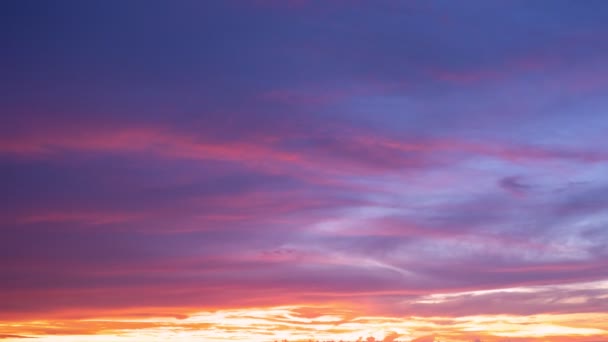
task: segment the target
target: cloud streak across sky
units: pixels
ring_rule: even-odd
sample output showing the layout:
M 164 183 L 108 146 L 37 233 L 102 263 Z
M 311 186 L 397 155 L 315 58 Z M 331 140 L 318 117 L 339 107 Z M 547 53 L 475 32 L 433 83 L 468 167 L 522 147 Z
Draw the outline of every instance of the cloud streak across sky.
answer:
M 608 339 L 608 232 L 608 149 L 604 144 L 608 129 L 605 93 L 608 87 L 607 5 L 602 1 L 430 1 L 183 1 L 60 1 L 52 3 L 13 0 L 3 3 L 0 107 L 0 339 L 8 341 L 115 341 L 218 340 L 267 341 L 279 339 L 386 337 L 407 340 L 540 340 L 590 342 Z

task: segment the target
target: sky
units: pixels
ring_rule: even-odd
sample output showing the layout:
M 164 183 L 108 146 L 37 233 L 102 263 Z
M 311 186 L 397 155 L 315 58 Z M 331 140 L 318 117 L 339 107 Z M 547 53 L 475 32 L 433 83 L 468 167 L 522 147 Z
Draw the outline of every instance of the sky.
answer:
M 608 113 L 608 2 L 602 0 L 324 1 L 291 0 L 57 1 L 5 0 L 0 7 L 0 341 L 73 342 L 235 341 L 248 342 L 375 339 L 381 341 L 608 342 Z

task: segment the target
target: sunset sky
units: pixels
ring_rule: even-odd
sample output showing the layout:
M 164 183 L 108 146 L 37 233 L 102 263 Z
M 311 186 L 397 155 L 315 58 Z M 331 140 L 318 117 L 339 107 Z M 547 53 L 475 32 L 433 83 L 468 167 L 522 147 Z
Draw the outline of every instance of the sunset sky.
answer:
M 0 342 L 251 342 L 366 339 L 426 342 L 597 342 L 608 341 L 608 0 L 431 0 L 427 1 L 351 0 L 76 0 L 68 1 L 4 0 L 0 6 Z

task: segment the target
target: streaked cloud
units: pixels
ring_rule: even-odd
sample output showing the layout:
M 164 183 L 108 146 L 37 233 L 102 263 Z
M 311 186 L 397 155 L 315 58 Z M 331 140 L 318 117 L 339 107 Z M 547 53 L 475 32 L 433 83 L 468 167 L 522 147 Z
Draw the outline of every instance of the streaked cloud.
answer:
M 8 2 L 1 5 L 7 19 L 1 22 L 3 42 L 0 117 L 0 339 L 8 341 L 117 341 L 331 339 L 394 341 L 597 342 L 607 339 L 608 189 L 606 90 L 607 86 L 606 4 L 591 0 L 583 6 L 569 1 L 506 2 L 346 1 L 252 1 L 244 2 L 94 2 L 60 1 L 51 5 Z

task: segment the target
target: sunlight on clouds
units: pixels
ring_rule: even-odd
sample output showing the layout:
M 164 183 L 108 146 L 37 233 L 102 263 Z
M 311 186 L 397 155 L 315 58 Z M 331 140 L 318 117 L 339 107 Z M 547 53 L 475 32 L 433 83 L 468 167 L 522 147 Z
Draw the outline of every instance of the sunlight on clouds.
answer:
M 438 304 L 454 298 L 465 296 L 476 296 L 489 294 L 506 293 L 532 293 L 536 292 L 541 291 L 541 289 L 529 287 L 519 287 L 515 288 L 510 288 L 487 290 L 469 291 L 452 293 L 440 294 L 431 294 L 423 297 L 414 303 L 427 304 Z
M 557 285 L 550 285 L 519 287 L 500 288 L 496 289 L 443 293 L 437 293 L 423 296 L 413 302 L 421 304 L 439 304 L 463 297 L 472 297 L 486 295 L 509 293 L 515 293 L 530 294 L 554 291 L 590 291 L 597 290 L 606 291 L 608 288 L 608 281 L 595 281 L 593 282 L 580 283 Z M 586 302 L 588 299 L 584 296 L 575 296 L 555 300 L 555 302 L 566 304 L 578 304 Z M 606 297 L 606 295 L 599 295 L 595 298 L 601 299 Z
M 315 307 L 311 315 L 307 306 L 286 306 L 282 307 L 225 310 L 200 312 L 184 319 L 168 318 L 160 319 L 128 319 L 102 320 L 18 322 L 0 325 L 0 334 L 37 337 L 36 342 L 135 342 L 144 340 L 155 342 L 174 340 L 185 341 L 206 341 L 213 342 L 228 341 L 257 342 L 287 339 L 293 341 L 314 339 L 355 340 L 372 336 L 380 341 L 385 337 L 398 335 L 400 341 L 410 341 L 432 333 L 444 341 L 469 341 L 471 335 L 484 336 L 490 339 L 511 338 L 544 338 L 549 337 L 608 336 L 608 314 L 549 314 L 525 316 L 501 315 L 485 315 L 461 317 L 407 317 L 359 316 L 354 312 L 336 307 Z M 8 342 L 24 341 L 19 338 L 7 338 Z M 66 329 L 63 333 L 58 327 Z
M 483 316 L 463 317 L 454 320 L 461 323 L 457 326 L 463 331 L 487 333 L 490 332 L 495 336 L 512 337 L 542 337 L 557 336 L 580 335 L 599 335 L 608 333 L 606 325 L 602 329 L 598 328 L 575 327 L 569 326 L 572 318 L 576 317 L 578 314 L 569 315 L 566 314 L 562 315 L 546 315 L 524 316 L 509 316 L 505 315 L 493 316 Z M 603 317 L 608 318 L 608 314 L 602 314 Z M 565 320 L 566 316 L 570 319 Z M 562 323 L 563 325 L 557 324 Z

